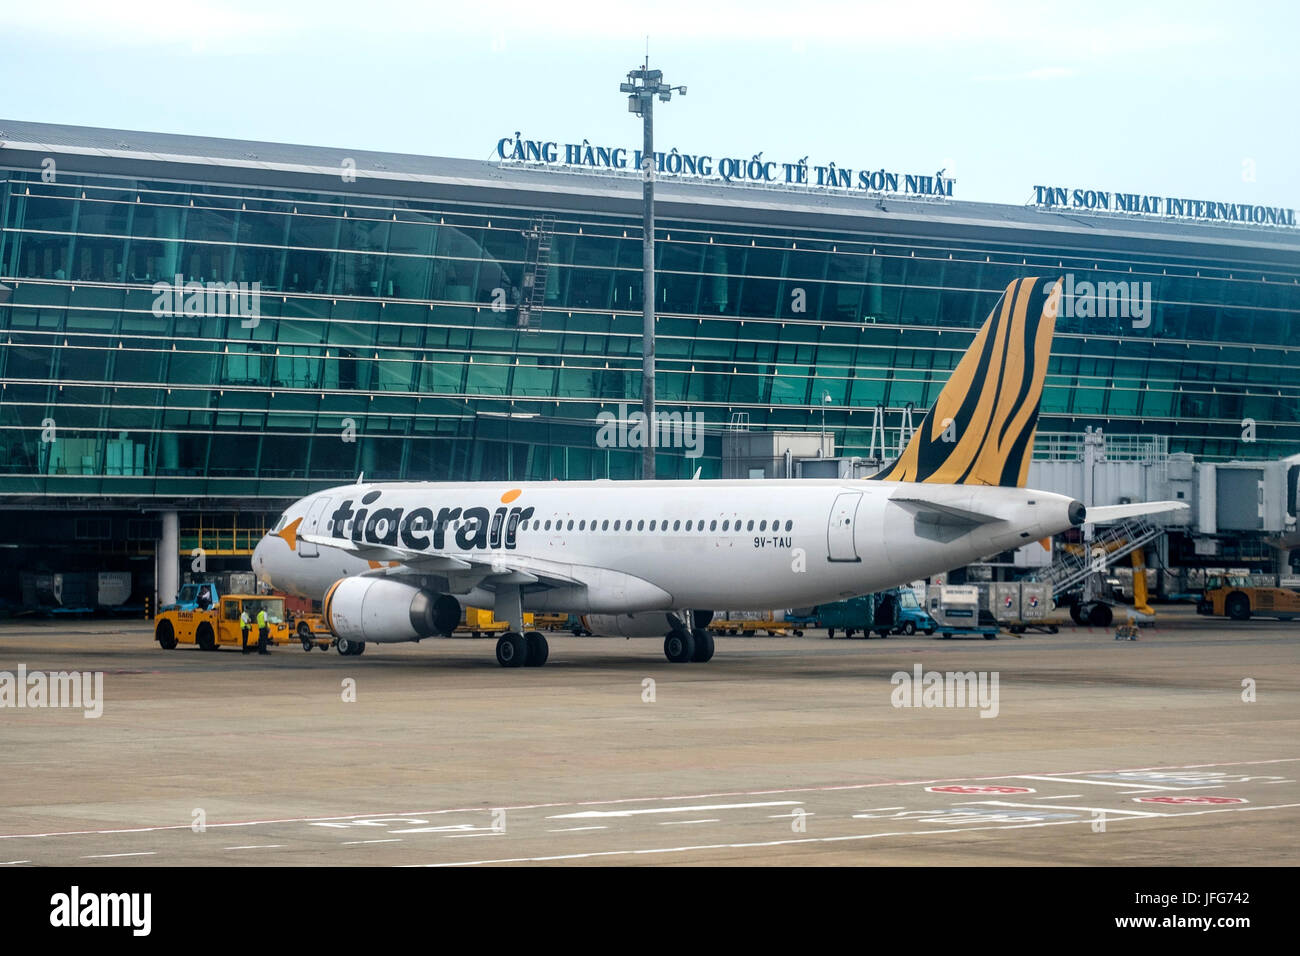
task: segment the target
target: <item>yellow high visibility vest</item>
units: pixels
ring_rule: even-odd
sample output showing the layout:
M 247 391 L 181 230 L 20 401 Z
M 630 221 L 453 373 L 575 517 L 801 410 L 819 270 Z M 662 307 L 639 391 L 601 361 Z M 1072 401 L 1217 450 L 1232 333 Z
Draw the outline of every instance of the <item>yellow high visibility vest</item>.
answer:
M 265 611 L 262 610 L 257 613 L 257 625 L 259 629 L 267 627 L 267 619 Z

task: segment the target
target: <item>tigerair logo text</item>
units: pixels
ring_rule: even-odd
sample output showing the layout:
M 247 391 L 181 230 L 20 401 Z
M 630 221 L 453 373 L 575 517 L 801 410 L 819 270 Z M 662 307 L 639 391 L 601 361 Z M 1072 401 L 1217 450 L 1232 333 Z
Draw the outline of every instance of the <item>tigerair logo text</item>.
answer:
M 531 507 L 508 507 L 522 492 L 516 489 L 505 493 L 501 499 L 504 506 L 493 509 L 477 506 L 463 508 L 442 507 L 435 511 L 427 506 L 410 509 L 385 507 L 372 508 L 381 498 L 381 491 L 371 491 L 360 499 L 360 509 L 354 509 L 354 499 L 345 499 L 331 515 L 331 536 L 337 539 L 350 538 L 353 542 L 392 546 L 402 546 L 412 550 L 441 550 L 448 546 L 448 534 L 458 550 L 514 549 L 517 543 L 516 536 L 520 523 L 531 519 L 535 509 Z

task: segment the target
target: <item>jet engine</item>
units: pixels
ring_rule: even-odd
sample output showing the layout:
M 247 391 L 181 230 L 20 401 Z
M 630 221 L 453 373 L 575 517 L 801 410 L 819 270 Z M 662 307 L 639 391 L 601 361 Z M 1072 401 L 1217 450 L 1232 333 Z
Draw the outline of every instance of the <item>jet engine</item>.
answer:
M 355 642 L 392 642 L 415 641 L 437 634 L 449 634 L 460 618 L 460 603 L 449 595 L 438 595 L 393 578 L 357 576 L 340 579 L 327 591 L 323 604 L 323 616 L 332 633 L 338 638 Z

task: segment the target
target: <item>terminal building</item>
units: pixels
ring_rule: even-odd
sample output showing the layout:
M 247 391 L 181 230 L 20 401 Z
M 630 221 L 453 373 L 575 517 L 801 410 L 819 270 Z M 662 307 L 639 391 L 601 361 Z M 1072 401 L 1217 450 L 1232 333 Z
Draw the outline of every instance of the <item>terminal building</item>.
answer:
M 475 161 L 0 120 L 0 539 L 0 581 L 13 582 L 17 571 L 131 570 L 148 597 L 200 547 L 209 566 L 245 567 L 253 544 L 283 505 L 314 490 L 355 479 L 533 480 L 637 477 L 641 451 L 601 441 L 601 415 L 624 417 L 640 403 L 641 191 L 637 176 L 538 161 Z M 1062 275 L 1079 288 L 1140 288 L 1149 297 L 1142 317 L 1083 307 L 1059 318 L 1039 427 L 1039 457 L 1048 462 L 1090 430 L 1203 463 L 1276 460 L 1300 452 L 1300 231 L 1293 227 L 1184 220 L 926 197 L 752 184 L 663 175 L 657 185 L 657 388 L 660 411 L 703 416 L 702 445 L 659 450 L 659 477 L 770 474 L 783 434 L 840 461 L 887 458 L 915 410 L 918 423 L 1006 285 L 1018 276 Z M 758 446 L 769 461 L 737 461 L 735 449 Z M 0 599 L 20 601 L 13 583 Z

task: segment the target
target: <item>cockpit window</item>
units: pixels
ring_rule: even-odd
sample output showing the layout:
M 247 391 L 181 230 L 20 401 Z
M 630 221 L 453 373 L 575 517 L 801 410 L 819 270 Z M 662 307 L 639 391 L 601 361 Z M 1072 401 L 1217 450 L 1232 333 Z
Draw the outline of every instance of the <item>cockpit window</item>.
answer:
M 288 512 L 281 514 L 281 515 L 272 529 L 271 533 L 277 533 L 282 530 L 287 523 L 288 519 Z

